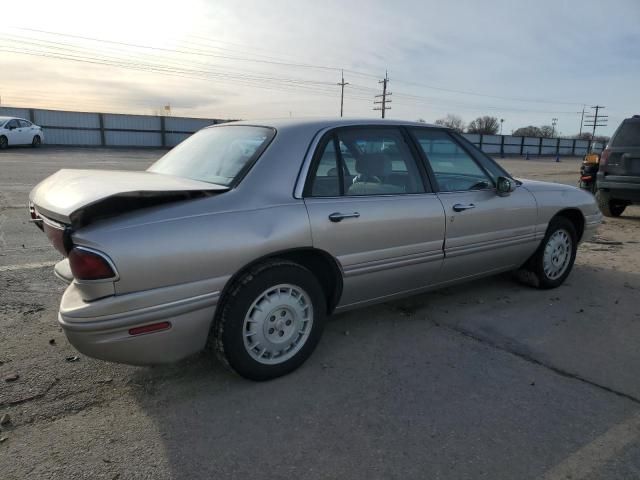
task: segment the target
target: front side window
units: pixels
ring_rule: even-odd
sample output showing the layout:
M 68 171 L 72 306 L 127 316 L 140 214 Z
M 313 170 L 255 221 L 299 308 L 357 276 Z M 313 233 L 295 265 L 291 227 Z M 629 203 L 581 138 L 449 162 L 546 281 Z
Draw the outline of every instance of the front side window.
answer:
M 394 128 L 363 128 L 340 129 L 330 137 L 318 159 L 312 172 L 310 194 L 314 196 L 333 196 L 338 194 L 349 196 L 407 194 L 425 192 L 423 181 L 415 161 L 400 131 Z
M 444 131 L 420 129 L 414 129 L 412 132 L 425 155 L 432 169 L 440 191 L 448 192 L 486 189 L 493 188 L 493 181 L 470 155 Z
M 198 180 L 225 186 L 230 186 L 241 179 L 244 174 L 267 146 L 276 133 L 273 128 L 250 126 L 221 126 L 201 130 L 171 150 L 151 166 L 148 171 Z
M 18 121 L 14 119 L 12 120 L 10 120 L 5 126 L 5 128 L 9 129 L 10 128 L 18 128 Z

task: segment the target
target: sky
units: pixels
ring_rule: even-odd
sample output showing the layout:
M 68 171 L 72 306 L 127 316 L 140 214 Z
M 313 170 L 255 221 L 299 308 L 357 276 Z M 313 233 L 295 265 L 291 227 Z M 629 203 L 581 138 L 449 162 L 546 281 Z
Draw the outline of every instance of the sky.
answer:
M 346 0 L 182 0 L 178 1 L 112 0 L 108 2 L 64 0 L 32 0 L 6 3 L 0 28 L 0 105 L 69 110 L 153 114 L 170 105 L 172 115 L 232 119 L 248 119 L 339 115 L 341 70 L 345 81 L 344 115 L 352 117 L 378 117 L 373 98 L 382 91 L 379 82 L 388 71 L 391 104 L 386 117 L 431 122 L 452 112 L 468 122 L 482 114 L 504 119 L 503 133 L 528 125 L 548 125 L 557 117 L 557 129 L 563 136 L 578 133 L 583 106 L 604 105 L 610 123 L 596 134 L 610 134 L 624 117 L 640 113 L 640 0 L 516 1 Z

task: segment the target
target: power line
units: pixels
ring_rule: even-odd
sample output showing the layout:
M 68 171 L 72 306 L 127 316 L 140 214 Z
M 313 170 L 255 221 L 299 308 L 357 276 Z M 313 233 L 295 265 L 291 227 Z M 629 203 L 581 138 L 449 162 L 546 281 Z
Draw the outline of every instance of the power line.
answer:
M 371 78 L 376 76 L 370 73 L 326 65 L 316 65 L 314 64 L 255 58 L 233 56 L 214 53 L 209 50 L 189 49 L 173 49 L 148 45 L 110 40 L 93 37 L 60 33 L 44 30 L 28 28 L 18 28 L 21 30 L 35 32 L 50 35 L 79 39 L 87 41 L 105 43 L 133 48 L 146 49 L 181 54 L 197 55 L 238 61 L 253 62 L 285 66 L 293 67 L 346 72 Z M 533 99 L 495 95 L 463 90 L 459 90 L 410 81 L 396 80 L 396 82 L 445 92 L 499 99 L 522 102 L 555 104 L 576 105 L 582 102 L 571 102 L 551 100 Z

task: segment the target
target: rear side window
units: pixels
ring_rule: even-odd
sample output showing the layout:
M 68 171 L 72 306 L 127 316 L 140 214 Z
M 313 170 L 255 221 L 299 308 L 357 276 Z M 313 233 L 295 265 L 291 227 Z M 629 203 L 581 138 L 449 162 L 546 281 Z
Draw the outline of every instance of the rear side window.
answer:
M 640 147 L 640 121 L 625 121 L 619 128 L 614 137 L 611 143 L 611 147 Z
M 425 189 L 420 172 L 415 160 L 400 131 L 394 128 L 371 128 L 364 127 L 339 129 L 329 138 L 316 159 L 315 167 L 312 171 L 306 191 L 312 196 L 336 196 L 340 195 L 353 196 L 388 195 L 423 193 Z
M 18 120 L 20 125 L 20 127 L 30 127 L 32 124 L 30 122 L 23 120 Z

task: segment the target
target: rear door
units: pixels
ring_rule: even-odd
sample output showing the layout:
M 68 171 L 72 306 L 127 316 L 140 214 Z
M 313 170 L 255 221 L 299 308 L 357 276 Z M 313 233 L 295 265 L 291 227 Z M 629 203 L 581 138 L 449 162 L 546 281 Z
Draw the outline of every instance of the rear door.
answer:
M 32 129 L 32 123 L 25 120 L 18 120 L 19 124 L 20 136 L 20 144 L 31 144 L 34 136 Z
M 444 246 L 445 256 L 441 276 L 443 282 L 469 278 L 520 266 L 536 249 L 535 227 L 537 218 L 537 206 L 534 198 L 525 188 L 517 187 L 509 196 L 501 197 L 496 194 L 495 183 L 500 173 L 496 165 L 492 172 L 490 163 L 486 166 L 473 156 L 472 152 L 445 130 L 414 128 L 412 133 L 425 157 L 438 190 L 438 196 L 443 205 L 446 217 L 446 237 Z
M 314 156 L 305 187 L 304 199 L 309 215 L 314 246 L 328 252 L 339 261 L 344 275 L 344 287 L 340 306 L 357 305 L 376 299 L 418 290 L 437 282 L 442 260 L 445 222 L 442 204 L 428 186 L 423 168 L 412 152 L 408 136 L 398 128 L 375 126 L 337 129 L 323 137 Z

